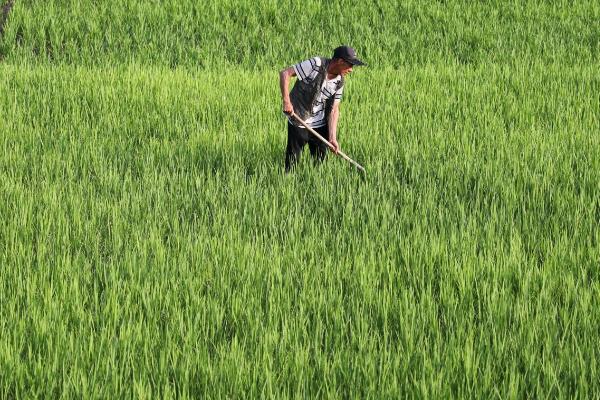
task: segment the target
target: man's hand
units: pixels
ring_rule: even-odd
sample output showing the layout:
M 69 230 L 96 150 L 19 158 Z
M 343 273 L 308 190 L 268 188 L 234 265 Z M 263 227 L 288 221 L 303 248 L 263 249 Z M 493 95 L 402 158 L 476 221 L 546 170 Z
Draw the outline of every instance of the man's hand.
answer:
M 330 150 L 336 154 L 339 152 L 339 145 L 336 139 L 334 138 L 329 142 L 333 145 L 333 149 Z
M 294 112 L 292 104 L 290 101 L 284 101 L 283 104 L 283 112 L 288 115 L 290 115 Z

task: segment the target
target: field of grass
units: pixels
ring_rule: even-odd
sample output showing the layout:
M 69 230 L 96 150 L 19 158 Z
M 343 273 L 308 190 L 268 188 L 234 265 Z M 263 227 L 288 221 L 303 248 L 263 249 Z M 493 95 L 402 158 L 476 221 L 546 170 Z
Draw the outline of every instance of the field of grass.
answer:
M 42 8 L 36 0 L 16 0 L 1 46 L 0 54 L 7 54 L 9 59 L 46 59 L 83 65 L 111 65 L 135 62 L 146 65 L 179 66 L 212 69 L 227 66 L 264 70 L 305 59 L 309 55 L 328 53 L 341 43 L 351 43 L 373 68 L 394 67 L 417 64 L 474 63 L 512 63 L 516 61 L 571 64 L 599 62 L 600 40 L 600 3 L 596 1 L 545 0 L 489 0 L 478 2 L 463 0 L 428 1 L 416 0 L 393 1 L 313 0 L 209 0 L 202 2 L 191 0 L 162 1 L 156 0 L 89 1 L 67 0 L 46 0 Z
M 211 1 L 204 5 L 192 1 L 50 2 L 14 1 L 0 47 L 0 398 L 219 398 L 286 397 L 433 398 L 594 398 L 600 391 L 600 93 L 600 7 L 594 2 L 364 2 L 353 8 L 350 1 Z M 330 157 L 325 164 L 314 168 L 306 154 L 293 174 L 282 173 L 286 134 L 278 85 L 278 70 L 315 54 L 327 55 L 339 43 L 352 43 L 371 67 L 356 70 L 348 79 L 341 108 L 339 139 L 342 149 L 368 169 L 365 181 L 343 161 Z

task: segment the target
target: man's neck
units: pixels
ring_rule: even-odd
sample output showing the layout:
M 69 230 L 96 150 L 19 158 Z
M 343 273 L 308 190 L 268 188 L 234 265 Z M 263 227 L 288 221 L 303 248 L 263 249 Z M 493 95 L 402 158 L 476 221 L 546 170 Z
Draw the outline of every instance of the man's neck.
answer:
M 340 74 L 338 74 L 331 70 L 331 66 L 330 64 L 327 68 L 327 74 L 326 78 L 327 80 L 331 80 L 337 77 Z

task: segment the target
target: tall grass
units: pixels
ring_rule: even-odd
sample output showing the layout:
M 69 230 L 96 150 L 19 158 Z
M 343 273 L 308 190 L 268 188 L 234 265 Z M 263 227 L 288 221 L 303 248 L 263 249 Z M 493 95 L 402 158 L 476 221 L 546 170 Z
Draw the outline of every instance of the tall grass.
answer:
M 286 126 L 280 112 L 276 71 L 207 70 L 137 65 L 96 67 L 33 65 L 24 60 L 0 66 L 0 221 L 0 397 L 377 397 L 593 397 L 598 391 L 599 265 L 600 85 L 596 67 L 534 64 L 470 66 L 452 65 L 359 70 L 347 81 L 339 132 L 341 147 L 367 167 L 368 179 L 362 182 L 342 161 L 331 159 L 316 169 L 306 156 L 292 176 L 282 173 Z
M 413 397 L 590 398 L 598 395 L 600 264 L 600 151 L 599 4 L 591 1 L 438 2 L 264 1 L 89 2 L 17 0 L 10 14 L 0 44 L 0 343 L 0 398 L 59 397 L 111 398 L 268 397 Z M 330 156 L 325 164 L 315 168 L 306 154 L 293 175 L 282 173 L 286 133 L 280 105 L 277 70 L 314 54 L 326 55 L 341 42 L 353 45 L 370 66 L 353 72 L 345 90 L 338 135 L 343 149 L 368 169 L 364 182 L 347 164 Z
M 134 62 L 147 65 L 182 66 L 207 69 L 237 67 L 262 70 L 301 60 L 312 54 L 328 55 L 340 43 L 352 44 L 371 66 L 377 68 L 429 64 L 476 64 L 495 63 L 508 64 L 525 60 L 551 64 L 584 65 L 598 62 L 600 50 L 600 4 L 596 1 L 495 1 L 475 2 L 458 0 L 448 1 L 361 1 L 338 0 L 325 2 L 314 0 L 258 1 L 222 0 L 201 2 L 186 0 L 168 2 L 131 0 L 119 1 L 78 1 L 52 0 L 43 2 L 22 0 L 16 2 L 4 37 L 0 43 L 0 52 L 9 60 L 31 59 L 37 62 L 70 63 L 98 66 Z

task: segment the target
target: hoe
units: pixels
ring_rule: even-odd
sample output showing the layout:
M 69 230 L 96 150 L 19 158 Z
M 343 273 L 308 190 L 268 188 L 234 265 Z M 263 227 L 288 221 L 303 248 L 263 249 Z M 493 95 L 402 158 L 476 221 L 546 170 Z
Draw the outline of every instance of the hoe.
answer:
M 333 145 L 314 130 L 307 125 L 298 115 L 292 112 L 291 116 L 297 120 L 301 124 L 311 133 L 315 136 L 322 142 L 325 143 L 333 152 L 334 148 Z M 336 154 L 349 162 L 353 165 L 360 171 L 364 174 L 366 174 L 365 169 L 359 164 L 344 153 L 339 149 Z

